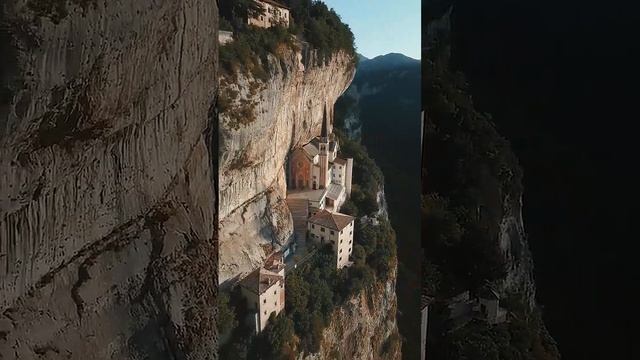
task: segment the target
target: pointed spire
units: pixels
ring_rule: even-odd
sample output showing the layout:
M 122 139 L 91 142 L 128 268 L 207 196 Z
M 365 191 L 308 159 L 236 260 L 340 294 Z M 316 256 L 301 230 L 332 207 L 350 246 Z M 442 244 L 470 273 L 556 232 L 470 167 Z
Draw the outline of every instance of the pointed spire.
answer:
M 321 133 L 321 137 L 326 138 L 328 137 L 328 120 L 327 113 L 326 104 L 325 104 L 323 112 L 322 128 Z

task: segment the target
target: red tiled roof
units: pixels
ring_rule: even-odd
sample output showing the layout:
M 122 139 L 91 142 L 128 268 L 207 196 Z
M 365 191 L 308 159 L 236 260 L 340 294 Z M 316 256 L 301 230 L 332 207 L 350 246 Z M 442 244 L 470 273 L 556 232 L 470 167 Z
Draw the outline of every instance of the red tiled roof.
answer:
M 313 215 L 309 220 L 309 222 L 339 231 L 343 229 L 353 221 L 354 217 L 348 215 L 337 213 L 332 213 L 326 210 L 322 210 Z
M 284 268 L 283 253 L 282 254 L 281 250 L 270 255 L 265 261 L 264 269 L 265 268 L 266 269 L 277 273 L 278 272 Z
M 333 162 L 344 166 L 345 165 L 347 164 L 347 161 L 344 159 L 336 157 Z
M 283 280 L 282 276 L 273 275 L 264 273 L 262 268 L 258 268 L 251 273 L 243 279 L 240 283 L 240 285 L 255 293 L 261 295 L 272 286 L 279 281 Z

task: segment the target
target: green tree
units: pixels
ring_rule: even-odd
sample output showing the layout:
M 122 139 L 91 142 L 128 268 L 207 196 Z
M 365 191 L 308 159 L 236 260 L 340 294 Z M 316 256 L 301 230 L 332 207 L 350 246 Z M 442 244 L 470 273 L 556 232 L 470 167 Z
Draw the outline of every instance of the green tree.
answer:
M 300 314 L 306 312 L 310 295 L 309 284 L 301 277 L 299 273 L 294 273 L 291 275 L 287 276 L 286 283 L 286 308 L 289 313 L 294 314 Z
M 363 246 L 359 244 L 355 244 L 353 247 L 352 253 L 352 257 L 355 265 L 360 266 L 365 265 L 366 257 L 366 252 Z
M 310 352 L 317 353 L 320 349 L 321 344 L 323 337 L 323 331 L 325 326 L 322 315 L 316 313 L 312 314 L 310 338 L 309 346 Z
M 228 294 L 224 292 L 219 292 L 217 299 L 217 321 L 218 329 L 221 334 L 226 334 L 231 332 L 235 329 L 238 324 L 235 315 L 235 309 L 231 306 L 229 301 L 230 299 Z
M 435 295 L 439 288 L 441 281 L 442 274 L 440 272 L 437 266 L 430 261 L 424 256 L 422 263 L 422 290 L 424 294 L 431 295 Z
M 293 321 L 288 317 L 283 314 L 277 316 L 273 312 L 269 319 L 268 324 L 261 335 L 261 344 L 259 353 L 263 358 L 276 360 L 286 359 L 285 355 L 290 348 L 294 338 L 294 328 Z
M 358 208 L 355 204 L 350 198 L 349 200 L 345 201 L 340 210 L 342 213 L 356 217 L 358 217 L 359 213 L 358 212 Z

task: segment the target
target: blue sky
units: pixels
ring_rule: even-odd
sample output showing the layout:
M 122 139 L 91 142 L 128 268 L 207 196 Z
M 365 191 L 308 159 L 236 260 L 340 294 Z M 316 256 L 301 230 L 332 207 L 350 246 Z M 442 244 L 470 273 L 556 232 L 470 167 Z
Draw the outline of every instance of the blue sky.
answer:
M 355 36 L 357 51 L 368 58 L 393 52 L 400 53 L 419 60 L 421 52 L 421 0 L 323 0 L 330 8 L 334 8 L 341 17 L 343 21 L 349 25 Z

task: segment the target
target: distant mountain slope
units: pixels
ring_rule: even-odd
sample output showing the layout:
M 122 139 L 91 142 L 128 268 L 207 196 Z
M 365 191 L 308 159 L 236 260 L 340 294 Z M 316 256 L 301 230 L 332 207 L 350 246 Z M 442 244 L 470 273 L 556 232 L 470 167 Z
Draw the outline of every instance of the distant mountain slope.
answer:
M 397 292 L 400 310 L 405 314 L 409 314 L 406 318 L 401 315 L 399 321 L 400 332 L 407 339 L 403 347 L 403 358 L 414 359 L 418 357 L 419 341 L 415 331 L 420 325 L 413 318 L 418 311 L 419 285 L 419 259 L 414 255 L 420 247 L 419 210 L 420 172 L 420 110 L 421 62 L 403 55 L 394 53 L 360 61 L 354 79 L 348 90 L 336 103 L 336 127 L 345 127 L 350 137 L 361 140 L 384 173 L 386 198 L 389 206 L 390 219 L 397 234 L 399 267 Z
M 374 58 L 361 61 L 358 67 L 359 73 L 364 76 L 369 75 L 368 73 L 372 71 L 389 70 L 397 70 L 405 66 L 409 67 L 413 66 L 420 67 L 420 60 L 414 59 L 398 53 L 389 53 L 389 54 L 378 56 Z

